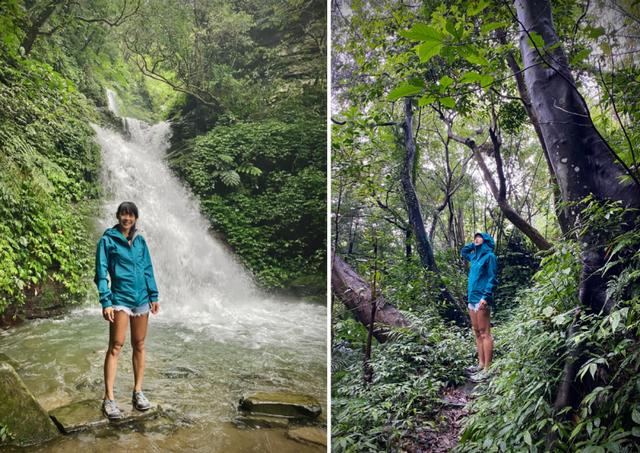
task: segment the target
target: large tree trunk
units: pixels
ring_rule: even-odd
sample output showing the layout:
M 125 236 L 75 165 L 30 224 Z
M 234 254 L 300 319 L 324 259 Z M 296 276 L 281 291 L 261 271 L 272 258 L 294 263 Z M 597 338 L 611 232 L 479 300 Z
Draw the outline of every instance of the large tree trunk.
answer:
M 373 302 L 371 287 L 346 263 L 337 255 L 333 256 L 331 281 L 333 295 L 343 302 L 355 317 L 365 326 L 369 326 L 371 322 L 372 303 L 376 304 L 377 308 L 375 312 L 375 323 L 393 327 L 405 327 L 410 326 L 404 315 L 393 306 L 385 302 L 384 298 L 378 294 Z M 382 326 L 374 327 L 373 336 L 380 342 L 386 342 L 389 330 Z
M 524 76 L 533 113 L 538 121 L 541 133 L 564 201 L 578 202 L 591 193 L 599 201 L 611 200 L 620 201 L 627 208 L 640 208 L 640 189 L 637 179 L 633 174 L 634 182 L 620 183 L 621 176 L 631 173 L 625 165 L 616 163 L 617 156 L 595 128 L 585 101 L 578 91 L 567 60 L 553 25 L 551 7 L 549 0 L 515 0 L 517 18 L 521 25 L 520 46 L 525 72 Z M 606 275 L 597 272 L 605 262 L 604 244 L 607 239 L 605 232 L 589 231 L 580 239 L 584 246 L 581 258 L 583 265 L 579 294 L 580 302 L 597 314 L 602 310 L 606 313 L 611 310 L 606 295 L 607 281 L 613 277 L 616 271 L 611 271 Z M 580 350 L 569 350 L 560 386 L 557 390 L 554 408 L 557 412 L 566 405 L 576 407 L 582 396 L 589 391 L 589 383 L 575 383 L 576 370 L 585 362 Z M 566 211 L 568 223 L 572 226 L 581 226 L 580 204 Z M 544 39 L 544 49 L 535 47 L 530 38 L 533 31 Z M 554 450 L 556 434 L 549 432 L 546 448 Z M 574 329 L 573 324 L 568 333 L 569 341 Z M 629 219 L 631 227 L 634 219 Z
M 626 208 L 640 208 L 640 188 L 636 182 L 621 183 L 620 178 L 626 174 L 625 168 L 615 163 L 615 153 L 593 125 L 587 105 L 577 89 L 566 57 L 552 23 L 551 6 L 547 0 L 516 0 L 517 17 L 521 25 L 520 47 L 524 65 L 527 69 L 524 75 L 533 113 L 538 120 L 543 139 L 564 201 L 577 202 L 592 193 L 598 200 L 620 200 Z M 594 272 L 604 264 L 603 239 L 596 234 L 588 234 L 581 239 L 585 245 L 582 260 L 584 265 L 580 288 L 580 300 L 597 312 L 604 308 L 608 309 L 606 302 L 606 279 Z M 579 225 L 580 206 L 576 206 L 566 212 L 570 225 Z M 543 38 L 546 49 L 538 49 L 530 43 L 530 32 L 535 32 Z

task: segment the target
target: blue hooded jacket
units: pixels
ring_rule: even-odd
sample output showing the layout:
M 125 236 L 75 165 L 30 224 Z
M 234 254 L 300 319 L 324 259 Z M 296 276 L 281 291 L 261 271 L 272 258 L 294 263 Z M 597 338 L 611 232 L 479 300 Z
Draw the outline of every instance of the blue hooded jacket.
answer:
M 114 305 L 121 305 L 131 308 L 158 300 L 158 292 L 155 280 L 149 251 L 144 237 L 135 233 L 130 246 L 124 235 L 116 227 L 106 229 L 97 245 L 94 280 L 99 292 L 101 306 L 105 308 Z M 112 286 L 108 286 L 107 275 L 108 275 Z
M 470 269 L 468 279 L 468 302 L 472 304 L 477 304 L 481 299 L 485 299 L 492 307 L 494 305 L 493 292 L 497 285 L 497 259 L 493 252 L 495 245 L 494 239 L 490 234 L 483 232 L 481 235 L 484 241 L 480 246 L 475 246 L 474 242 L 465 245 L 461 250 L 461 256 L 470 262 Z

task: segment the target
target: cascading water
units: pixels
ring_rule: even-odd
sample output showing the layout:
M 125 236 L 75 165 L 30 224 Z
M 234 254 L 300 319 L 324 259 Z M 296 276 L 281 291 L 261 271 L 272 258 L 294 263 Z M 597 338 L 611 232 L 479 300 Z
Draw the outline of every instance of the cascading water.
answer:
M 118 132 L 94 126 L 103 155 L 103 184 L 108 194 L 104 215 L 100 222 L 101 229 L 112 226 L 116 221 L 114 214 L 120 201 L 135 201 L 140 211 L 139 229 L 148 241 L 160 294 L 162 314 L 157 318 L 166 322 L 179 323 L 222 341 L 242 341 L 249 346 L 258 347 L 265 342 L 269 343 L 294 341 L 303 345 L 309 340 L 316 348 L 318 338 L 323 339 L 325 327 L 322 319 L 326 310 L 321 306 L 274 300 L 259 291 L 246 270 L 224 246 L 210 234 L 208 223 L 200 213 L 197 201 L 172 174 L 162 158 L 169 145 L 170 125 L 166 121 L 152 126 L 132 118 L 125 118 L 125 123 L 130 136 L 127 140 Z M 109 107 L 115 115 L 119 112 L 116 95 L 108 90 Z
M 93 451 L 130 449 L 184 451 L 308 451 L 300 445 L 286 439 L 282 433 L 241 431 L 228 424 L 236 414 L 235 405 L 242 394 L 254 391 L 286 391 L 310 393 L 320 400 L 326 412 L 326 309 L 325 305 L 293 300 L 280 300 L 264 294 L 238 260 L 210 233 L 208 223 L 199 212 L 198 202 L 170 171 L 163 159 L 170 135 L 170 125 L 166 122 L 151 125 L 125 117 L 126 139 L 121 133 L 94 125 L 102 151 L 103 167 L 102 182 L 107 194 L 102 217 L 97 221 L 99 233 L 116 223 L 116 206 L 123 201 L 134 201 L 140 210 L 139 227 L 149 246 L 160 294 L 160 313 L 150 316 L 146 344 L 145 392 L 152 401 L 167 403 L 193 421 L 192 425 L 167 433 L 146 434 L 134 432 L 111 433 L 105 436 L 66 437 L 36 451 L 84 451 L 88 440 Z M 74 310 L 63 318 L 33 321 L 0 333 L 0 349 L 19 363 L 19 372 L 27 386 L 46 409 L 89 398 L 98 399 L 103 395 L 103 361 L 108 341 L 108 323 L 102 319 L 99 305 L 94 298 L 92 305 Z M 130 398 L 133 376 L 128 333 L 118 366 L 115 395 L 122 408 Z M 115 93 L 107 91 L 109 108 L 117 115 L 119 111 Z

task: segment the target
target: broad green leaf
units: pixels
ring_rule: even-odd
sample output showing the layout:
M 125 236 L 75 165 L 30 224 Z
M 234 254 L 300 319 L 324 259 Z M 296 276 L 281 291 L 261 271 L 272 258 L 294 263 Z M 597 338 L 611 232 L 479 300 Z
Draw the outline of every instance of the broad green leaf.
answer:
M 591 54 L 591 49 L 589 48 L 585 48 L 573 55 L 571 59 L 571 64 L 573 65 L 577 64 L 581 62 Z
M 469 6 L 467 13 L 470 16 L 474 16 L 478 14 L 484 10 L 484 9 L 490 5 L 490 2 L 486 0 L 479 0 L 479 1 Z
M 424 86 L 420 86 L 408 83 L 409 82 L 403 82 L 389 93 L 387 97 L 390 101 L 394 101 L 402 97 L 414 95 L 419 93 L 423 90 Z
M 463 25 L 461 24 L 458 30 L 455 26 L 455 24 L 451 19 L 447 19 L 446 25 L 445 27 L 448 33 L 458 40 L 462 37 L 463 31 Z
M 485 66 L 489 65 L 489 61 L 483 56 L 478 54 L 471 53 L 471 54 L 464 55 L 464 58 L 470 63 Z
M 499 28 L 504 27 L 508 25 L 506 22 L 491 22 L 485 24 L 481 26 L 481 33 L 488 33 Z
M 459 82 L 464 84 L 476 82 L 480 81 L 482 76 L 477 72 L 473 71 L 469 71 L 469 72 L 464 73 L 460 79 Z
M 540 50 L 544 48 L 545 43 L 543 37 L 538 33 L 534 31 L 530 31 L 529 34 L 528 45 L 531 47 L 535 47 Z
M 527 445 L 532 446 L 532 442 L 531 433 L 530 435 L 529 431 L 525 431 L 523 437 L 524 435 L 524 440 Z
M 420 59 L 420 62 L 424 63 L 429 61 L 433 57 L 439 54 L 443 46 L 441 43 L 433 42 L 426 42 L 416 47 L 416 51 Z
M 432 95 L 426 95 L 428 96 L 423 96 L 419 99 L 418 104 L 419 107 L 422 107 L 430 104 L 434 102 L 437 99 Z
M 425 24 L 417 23 L 412 26 L 409 30 L 399 32 L 400 35 L 409 39 L 421 41 L 442 41 L 444 37 L 443 33 L 439 31 L 432 27 Z
M 444 89 L 445 89 L 451 85 L 454 81 L 452 78 L 446 75 L 445 74 L 439 81 L 439 85 Z
M 450 108 L 455 108 L 456 104 L 455 100 L 451 97 L 445 97 L 440 99 L 439 98 L 440 103 L 445 107 Z
M 632 419 L 636 424 L 640 425 L 640 413 L 637 409 L 633 409 L 632 414 Z
M 493 83 L 494 79 L 494 77 L 490 75 L 486 74 L 482 74 L 484 75 L 481 75 L 480 82 L 481 87 L 485 88 L 489 86 Z

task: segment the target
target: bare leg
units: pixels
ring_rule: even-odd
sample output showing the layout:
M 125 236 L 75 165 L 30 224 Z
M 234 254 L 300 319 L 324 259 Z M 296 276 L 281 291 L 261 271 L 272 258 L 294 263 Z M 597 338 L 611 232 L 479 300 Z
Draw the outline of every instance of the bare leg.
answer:
M 478 356 L 479 366 L 483 368 L 485 367 L 484 349 L 482 344 L 478 321 L 478 312 L 473 310 L 469 309 L 470 319 L 471 317 L 472 328 L 475 336 L 477 352 Z
M 126 332 L 128 323 L 129 315 L 123 311 L 115 311 L 114 316 L 114 321 L 109 323 L 110 329 L 110 333 L 109 344 L 104 363 L 105 399 L 114 399 L 113 389 L 116 375 L 118 358 L 126 337 Z
M 144 343 L 147 331 L 149 313 L 143 314 L 145 315 L 131 317 L 131 342 L 133 350 L 133 355 L 132 359 L 134 372 L 134 391 L 141 391 L 144 374 L 145 360 L 145 356 Z
M 490 310 L 487 306 L 485 309 L 480 309 L 477 316 L 478 326 L 480 332 L 483 355 L 485 359 L 484 368 L 488 369 L 492 361 L 493 343 L 493 339 L 491 334 L 490 319 Z

